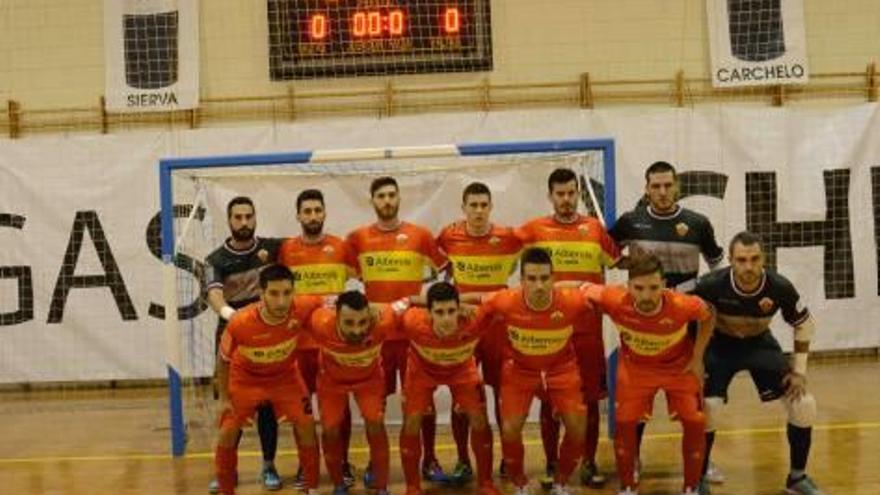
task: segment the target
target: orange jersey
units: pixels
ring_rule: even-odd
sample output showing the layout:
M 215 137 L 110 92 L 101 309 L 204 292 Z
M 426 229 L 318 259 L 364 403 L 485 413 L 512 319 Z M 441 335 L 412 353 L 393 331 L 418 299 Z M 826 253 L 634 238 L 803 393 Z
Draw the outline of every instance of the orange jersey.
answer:
M 365 381 L 381 375 L 380 359 L 382 345 L 389 331 L 396 326 L 394 311 L 389 308 L 382 309 L 377 322 L 373 325 L 367 338 L 361 343 L 351 344 L 341 337 L 337 329 L 337 314 L 335 308 L 322 308 L 313 313 L 309 328 L 319 346 L 320 352 L 319 359 L 320 373 L 335 382 L 342 384 L 353 384 Z
M 437 244 L 449 257 L 451 271 L 456 285 L 461 292 L 489 292 L 505 288 L 511 273 L 515 270 L 522 247 L 522 243 L 511 228 L 497 226 L 493 226 L 486 235 L 477 237 L 467 234 L 465 221 L 459 221 L 444 228 L 438 237 Z
M 313 312 L 325 303 L 321 296 L 295 296 L 286 319 L 274 326 L 265 322 L 260 314 L 261 302 L 253 303 L 238 311 L 229 322 L 221 338 L 220 353 L 222 358 L 230 363 L 230 374 L 242 374 L 247 377 L 260 378 L 275 378 L 282 377 L 289 372 L 296 372 L 295 350 L 300 336 L 304 333 L 304 327 Z
M 398 228 L 392 231 L 381 230 L 376 224 L 357 229 L 348 236 L 347 242 L 350 248 L 351 264 L 357 267 L 359 274 L 365 285 L 366 296 L 371 302 L 389 303 L 402 298 L 419 294 L 428 269 L 439 270 L 445 266 L 447 259 L 439 250 L 430 232 L 426 229 L 403 221 Z M 389 336 L 389 340 L 399 340 L 404 338 L 402 332 L 396 331 Z
M 662 307 L 656 315 L 646 316 L 637 311 L 632 298 L 625 287 L 617 285 L 612 286 L 592 285 L 585 289 L 587 296 L 594 305 L 608 314 L 619 331 L 623 358 L 630 362 L 647 367 L 680 370 L 686 365 L 693 355 L 693 340 L 689 337 L 688 326 L 689 321 L 708 319 L 711 315 L 707 304 L 698 297 L 684 294 L 668 289 L 664 290 L 662 296 Z
M 529 370 L 546 371 L 558 365 L 575 362 L 575 355 L 570 341 L 575 322 L 581 319 L 596 315 L 584 294 L 580 289 L 562 288 L 554 289 L 552 303 L 548 309 L 541 311 L 534 311 L 527 306 L 522 288 L 515 288 L 498 291 L 485 296 L 477 313 L 477 322 L 483 322 L 490 317 L 501 317 L 507 328 L 508 345 L 509 353 L 518 366 Z
M 325 235 L 319 242 L 311 243 L 299 237 L 285 239 L 279 250 L 277 262 L 289 268 L 294 275 L 295 281 L 296 294 L 335 295 L 345 291 L 345 283 L 349 276 L 350 267 L 349 263 L 350 257 L 347 246 L 343 240 L 335 236 Z M 302 350 L 318 348 L 316 344 L 309 334 L 304 334 L 298 344 L 298 349 Z
M 619 248 L 596 217 L 580 215 L 573 223 L 563 223 L 551 216 L 536 218 L 517 229 L 516 232 L 526 247 L 539 247 L 548 250 L 552 257 L 554 275 L 557 281 L 571 280 L 598 283 L 604 282 L 604 268 L 612 266 L 619 255 Z
M 440 337 L 435 333 L 429 312 L 422 308 L 410 308 L 403 314 L 401 326 L 410 342 L 408 363 L 413 363 L 433 379 L 441 383 L 448 382 L 454 378 L 459 379 L 467 376 L 478 377 L 474 355 L 480 336 L 473 321 L 463 320 L 457 332 L 447 337 Z

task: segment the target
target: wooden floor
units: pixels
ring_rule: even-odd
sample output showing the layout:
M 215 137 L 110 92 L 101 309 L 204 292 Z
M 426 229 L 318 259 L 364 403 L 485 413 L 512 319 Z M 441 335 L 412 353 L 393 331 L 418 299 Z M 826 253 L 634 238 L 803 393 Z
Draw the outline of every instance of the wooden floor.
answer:
M 208 440 L 195 441 L 185 459 L 170 459 L 164 391 L 160 389 L 137 390 L 0 393 L 0 494 L 204 494 L 213 470 Z M 856 359 L 811 366 L 810 385 L 820 403 L 819 420 L 815 428 L 809 470 L 826 493 L 838 495 L 880 495 L 880 397 L 877 386 L 880 375 L 880 363 L 875 359 Z M 788 466 L 783 413 L 779 404 L 760 405 L 746 374 L 736 379 L 713 457 L 727 474 L 728 482 L 713 489 L 715 495 L 780 494 Z M 677 425 L 666 420 L 664 403 L 658 401 L 655 420 L 650 424 L 643 451 L 643 495 L 679 493 L 681 483 L 680 442 Z M 255 481 L 260 461 L 253 432 L 248 432 L 242 446 L 240 494 L 263 493 Z M 536 427 L 527 432 L 527 461 L 533 476 L 541 470 L 543 461 Z M 278 464 L 283 476 L 291 476 L 296 460 L 291 450 L 290 434 L 284 434 Z M 440 461 L 450 467 L 455 457 L 448 431 L 442 427 L 438 440 Z M 402 493 L 402 476 L 395 447 L 392 456 L 393 493 Z M 614 471 L 610 443 L 605 439 L 600 446 L 600 463 L 607 471 Z M 362 466 L 368 456 L 358 431 L 352 458 Z M 616 494 L 616 479 L 603 490 L 577 489 L 583 494 Z M 437 494 L 472 492 L 470 488 L 453 489 L 428 488 L 427 492 Z M 330 493 L 330 487 L 325 482 L 321 492 Z M 290 487 L 280 493 L 294 493 Z

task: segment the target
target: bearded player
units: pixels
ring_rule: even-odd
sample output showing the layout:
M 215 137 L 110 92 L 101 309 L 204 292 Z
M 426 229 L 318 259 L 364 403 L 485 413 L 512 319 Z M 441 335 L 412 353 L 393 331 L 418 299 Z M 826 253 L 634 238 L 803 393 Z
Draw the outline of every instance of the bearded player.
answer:
M 438 248 L 430 231 L 425 228 L 400 220 L 398 215 L 401 201 L 398 183 L 394 178 L 385 176 L 375 179 L 370 186 L 371 200 L 377 219 L 375 223 L 359 228 L 348 235 L 347 240 L 352 258 L 352 265 L 356 266 L 363 282 L 368 300 L 374 303 L 391 303 L 397 300 L 419 294 L 427 273 L 435 274 L 444 268 L 447 262 L 446 258 Z M 402 383 L 406 375 L 408 343 L 404 332 L 399 328 L 390 332 L 382 348 L 382 364 L 386 381 L 386 395 L 396 393 L 398 377 Z M 422 437 L 424 448 L 422 467 L 424 478 L 433 481 L 444 481 L 448 479 L 437 461 L 435 450 L 436 412 L 426 411 L 422 424 Z
M 326 467 L 334 484 L 334 495 L 344 495 L 350 486 L 344 478 L 345 457 L 347 444 L 341 437 L 350 396 L 353 396 L 363 418 L 374 478 L 372 485 L 377 491 L 377 495 L 387 495 L 389 470 L 389 442 L 384 423 L 385 397 L 385 385 L 380 359 L 382 345 L 388 333 L 396 328 L 395 312 L 388 306 L 372 312 L 365 295 L 356 291 L 347 291 L 339 295 L 333 308 L 321 308 L 312 315 L 310 329 L 320 349 L 317 391 L 322 428 L 322 440 Z
M 278 254 L 278 263 L 288 267 L 294 275 L 297 295 L 337 295 L 344 291 L 347 280 L 355 275 L 346 243 L 338 237 L 325 233 L 323 228 L 326 218 L 326 209 L 322 191 L 309 189 L 301 192 L 296 199 L 296 216 L 302 231 L 300 236 L 284 239 Z M 316 393 L 318 370 L 318 345 L 308 333 L 300 337 L 296 350 L 297 364 L 310 396 Z M 348 449 L 351 432 L 351 415 L 346 401 L 341 410 L 343 416 L 340 433 L 343 447 L 343 469 L 345 484 L 350 487 L 354 482 L 354 476 L 348 460 Z M 298 485 L 302 478 L 302 469 L 297 472 L 296 480 Z
M 627 286 L 590 285 L 586 290 L 590 301 L 612 319 L 621 337 L 621 357 L 618 362 L 617 375 L 615 450 L 621 486 L 620 495 L 635 495 L 638 489 L 635 473 L 635 460 L 637 452 L 637 424 L 651 418 L 655 396 L 660 389 L 665 393 L 670 417 L 681 422 L 683 431 L 682 452 L 684 463 L 684 495 L 698 495 L 705 445 L 705 417 L 701 409 L 701 390 L 703 378 L 703 357 L 714 327 L 714 314 L 702 299 L 665 288 L 660 260 L 655 255 L 639 253 L 620 260 L 619 266 L 629 271 Z M 690 337 L 688 327 L 694 321 L 698 326 L 695 338 Z

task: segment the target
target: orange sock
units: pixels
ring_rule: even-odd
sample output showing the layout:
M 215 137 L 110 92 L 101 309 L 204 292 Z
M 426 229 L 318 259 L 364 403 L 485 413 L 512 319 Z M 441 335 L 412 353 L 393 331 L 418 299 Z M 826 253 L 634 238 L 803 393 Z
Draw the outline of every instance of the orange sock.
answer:
M 684 464 L 684 474 L 685 488 L 696 488 L 700 481 L 705 453 L 706 442 L 705 433 L 705 421 L 686 421 L 682 420 L 683 433 L 682 446 L 682 453 Z
M 303 470 L 304 485 L 306 489 L 316 489 L 318 485 L 320 473 L 320 454 L 318 445 L 316 443 L 312 445 L 298 445 L 298 452 L 300 460 L 300 465 Z
M 401 458 L 401 462 L 403 469 L 408 492 L 415 493 L 420 491 L 420 487 L 421 475 L 419 466 L 419 462 L 421 457 L 421 440 L 419 434 L 409 435 L 401 432 L 399 440 L 399 447 Z
M 637 446 L 636 422 L 622 422 L 618 420 L 616 424 L 615 439 L 614 438 L 616 463 L 621 485 L 621 487 L 627 487 L 632 488 L 636 487 L 634 475 L 634 465 Z
M 559 464 L 556 474 L 556 481 L 561 484 L 565 485 L 577 466 L 579 461 L 583 457 L 584 447 L 584 443 L 583 438 L 578 438 L 566 430 L 560 449 Z
M 487 425 L 485 429 L 481 431 L 475 429 L 471 430 L 471 446 L 476 459 L 477 471 L 477 476 L 479 484 L 492 483 L 493 455 L 493 447 L 491 426 Z
M 366 432 L 370 450 L 370 456 L 373 470 L 375 477 L 375 488 L 382 490 L 387 489 L 389 475 L 390 463 L 389 442 L 387 434 L 384 429 L 379 433 L 374 433 Z
M 324 435 L 322 440 L 324 451 L 323 455 L 328 472 L 335 487 L 341 486 L 343 483 L 343 443 L 341 438 L 337 437 L 331 439 Z
M 506 470 L 511 481 L 518 487 L 523 487 L 529 482 L 524 472 L 524 446 L 521 437 L 514 441 L 510 441 L 502 439 L 502 452 Z
M 233 495 L 235 490 L 236 475 L 238 458 L 237 451 L 237 447 L 225 447 L 217 446 L 215 450 L 215 469 L 220 493 L 223 495 Z

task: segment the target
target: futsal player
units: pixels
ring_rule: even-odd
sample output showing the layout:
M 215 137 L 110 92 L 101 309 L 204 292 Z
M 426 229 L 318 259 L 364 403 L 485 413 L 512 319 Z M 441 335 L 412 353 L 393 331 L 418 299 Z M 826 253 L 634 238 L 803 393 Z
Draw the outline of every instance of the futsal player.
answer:
M 474 182 L 466 185 L 462 195 L 462 210 L 465 218 L 446 226 L 437 237 L 437 244 L 449 257 L 448 269 L 459 292 L 490 292 L 507 287 L 508 279 L 515 269 L 522 247 L 522 243 L 511 228 L 493 224 L 490 219 L 493 206 L 491 190 L 484 183 Z M 481 369 L 483 382 L 492 388 L 495 405 L 496 424 L 501 426 L 499 402 L 500 394 L 501 368 L 507 341 L 506 328 L 500 320 L 492 320 L 486 329 L 482 329 L 475 355 Z M 468 416 L 454 408 L 451 417 L 452 430 L 457 449 L 458 461 L 450 477 L 452 481 L 459 484 L 470 480 L 473 472 L 468 451 Z M 502 462 L 501 471 L 504 475 Z
M 399 219 L 399 210 L 401 199 L 397 181 L 393 177 L 384 176 L 374 180 L 370 186 L 371 204 L 378 220 L 374 223 L 359 228 L 349 234 L 347 241 L 352 259 L 364 284 L 368 300 L 373 303 L 390 303 L 403 298 L 419 294 L 427 273 L 436 274 L 446 266 L 447 259 L 438 248 L 430 231 L 423 227 Z M 390 332 L 382 347 L 382 361 L 386 382 L 386 395 L 396 393 L 398 376 L 401 382 L 405 379 L 408 344 L 404 331 L 398 328 Z M 422 463 L 423 477 L 431 481 L 447 481 L 447 477 L 437 460 L 435 450 L 436 412 L 426 411 L 422 423 L 422 437 L 424 449 L 424 457 Z

